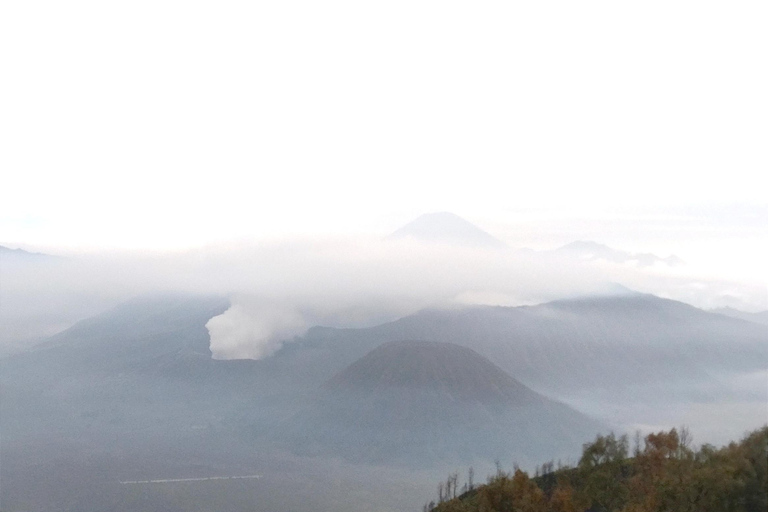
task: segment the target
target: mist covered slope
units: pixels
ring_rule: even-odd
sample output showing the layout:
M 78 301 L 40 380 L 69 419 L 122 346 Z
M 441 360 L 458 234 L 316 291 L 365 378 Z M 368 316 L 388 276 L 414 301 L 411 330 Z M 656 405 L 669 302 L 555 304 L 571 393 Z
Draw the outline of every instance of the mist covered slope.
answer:
M 294 398 L 302 396 L 290 383 L 274 377 L 282 368 L 259 361 L 221 361 L 212 359 L 205 322 L 229 308 L 229 300 L 219 297 L 176 295 L 140 297 L 92 318 L 82 321 L 26 351 L 0 360 L 3 391 L 0 420 L 4 447 L 52 437 L 62 440 L 91 438 L 96 446 L 116 434 L 129 445 L 132 439 L 176 440 L 223 428 L 228 430 L 265 428 L 295 410 Z
M 307 369 L 306 377 L 327 378 L 385 341 L 411 339 L 454 343 L 474 349 L 528 387 L 624 428 L 646 428 L 641 425 L 663 425 L 690 424 L 714 442 L 724 442 L 763 422 L 768 398 L 765 384 L 768 366 L 768 330 L 766 326 L 710 313 L 682 303 L 640 293 L 615 296 L 584 297 L 527 307 L 471 307 L 458 309 L 426 310 L 390 323 L 366 329 L 313 328 L 297 342 L 288 343 L 273 357 L 288 360 L 303 368 L 309 360 L 318 362 L 310 367 L 325 371 L 322 377 Z M 733 421 L 716 423 L 708 419 L 731 417 Z
M 474 307 L 426 310 L 390 323 L 364 329 L 313 328 L 297 342 L 287 343 L 276 356 L 299 359 L 310 357 L 322 359 L 330 366 L 347 364 L 385 341 L 401 339 L 416 339 L 454 343 L 474 349 L 532 388 L 561 391 L 599 386 L 609 383 L 616 386 L 641 385 L 659 380 L 704 379 L 713 372 L 726 374 L 756 371 L 764 367 L 768 357 L 768 329 L 764 326 L 709 313 L 683 303 L 642 294 L 588 297 L 557 301 L 535 306 L 517 307 Z
M 532 454 L 537 463 L 564 452 L 573 439 L 558 429 L 564 424 L 581 440 L 591 438 L 602 424 L 591 423 L 575 410 L 542 398 L 540 392 L 625 431 L 640 422 L 667 427 L 685 423 L 710 442 L 702 425 L 732 438 L 765 421 L 768 337 L 764 326 L 647 295 L 631 295 L 581 298 L 519 308 L 471 307 L 425 311 L 368 329 L 311 328 L 304 336 L 285 342 L 276 355 L 260 360 L 213 360 L 205 324 L 230 306 L 225 298 L 181 295 L 142 297 L 79 323 L 24 352 L 0 359 L 3 500 L 25 510 L 49 510 L 54 503 L 64 510 L 83 510 L 83 503 L 98 502 L 108 510 L 128 496 L 117 481 L 244 473 L 263 470 L 282 475 L 258 488 L 277 496 L 293 496 L 291 482 L 326 475 L 328 459 L 320 457 L 310 471 L 304 464 L 276 452 L 278 434 L 291 435 L 299 453 L 390 464 L 436 461 L 497 458 L 508 445 L 506 465 Z M 375 352 L 376 347 L 402 347 L 396 341 L 422 339 L 416 354 Z M 179 496 L 158 491 L 140 510 L 156 510 L 174 503 Z M 527 398 L 535 406 L 524 414 L 505 415 L 498 409 L 522 407 L 510 397 Z M 267 510 L 248 487 L 252 500 L 231 510 Z M 364 382 L 377 375 L 374 386 L 360 394 Z M 392 428 L 360 430 L 360 422 Z M 410 446 L 413 457 L 397 451 L 399 445 Z M 680 414 L 700 414 L 699 425 Z M 529 439 L 520 445 L 511 431 Z M 356 475 L 360 470 L 347 468 L 345 475 Z M 386 368 L 409 369 L 404 375 Z M 187 503 L 168 510 L 188 510 Z M 239 490 L 230 500 L 243 500 Z
M 197 297 L 182 295 L 153 295 L 128 301 L 106 312 L 82 321 L 37 345 L 27 358 L 55 358 L 60 361 L 87 366 L 90 370 L 123 371 L 135 364 L 166 355 L 211 357 L 209 337 L 204 325 L 206 319 L 229 308 L 229 300 L 219 297 Z
M 178 412 L 173 421 L 187 426 L 235 421 L 263 434 L 300 408 L 324 382 L 378 346 L 390 341 L 419 340 L 456 344 L 478 352 L 527 387 L 621 426 L 640 421 L 639 414 L 659 414 L 653 422 L 681 421 L 660 413 L 687 404 L 745 404 L 754 412 L 753 404 L 766 404 L 765 373 L 768 366 L 768 327 L 699 310 L 682 303 L 638 293 L 618 296 L 586 297 L 527 307 L 472 307 L 428 310 L 367 329 L 311 328 L 305 336 L 285 342 L 276 355 L 260 360 L 212 360 L 206 322 L 228 308 L 228 300 L 219 297 L 159 296 L 137 299 L 78 324 L 24 353 L 2 359 L 2 382 L 7 392 L 2 421 L 25 431 L 23 418 L 40 416 L 47 407 L 58 411 L 75 430 L 87 417 L 90 424 L 139 428 L 153 416 L 142 414 L 150 410 L 162 415 L 166 405 Z M 125 408 L 136 407 L 136 413 L 125 414 Z
M 13 249 L 0 245 L 0 357 L 28 348 L 35 343 L 70 326 L 76 321 L 90 316 L 100 310 L 92 307 L 95 301 L 90 297 L 82 297 L 62 296 L 50 290 L 52 281 L 56 281 L 56 277 L 69 262 L 66 258 L 47 254 L 31 252 L 19 248 Z
M 768 325 L 768 311 L 752 312 L 748 312 L 729 307 L 724 307 L 711 310 L 709 312 L 715 313 L 756 323 Z
M 372 463 L 400 463 L 429 466 L 442 462 L 467 463 L 500 459 L 527 462 L 577 455 L 581 438 L 608 428 L 572 409 L 532 391 L 473 350 L 453 344 L 417 341 L 395 341 L 381 345 L 330 379 L 312 404 L 282 425 L 279 440 L 295 453 L 316 456 L 339 456 L 352 461 Z
M 397 462 L 359 452 L 354 466 L 327 458 L 297 458 L 276 450 L 275 435 L 290 418 L 310 405 L 327 370 L 317 352 L 304 348 L 292 356 L 252 360 L 218 361 L 210 357 L 205 323 L 228 307 L 228 300 L 216 297 L 166 295 L 139 298 L 79 323 L 23 353 L 1 359 L 0 383 L 3 395 L 0 404 L 2 502 L 11 509 L 43 511 L 55 507 L 61 510 L 192 510 L 200 503 L 235 511 L 274 510 L 291 503 L 298 510 L 313 502 L 319 510 L 358 510 L 375 495 L 396 510 L 432 485 L 434 474 L 415 485 L 422 476 L 367 465 L 361 461 Z M 451 438 L 473 450 L 457 454 L 489 459 L 496 458 L 477 436 L 477 423 L 462 423 L 469 411 L 491 420 L 497 433 L 506 420 L 488 413 L 486 403 L 457 408 L 442 400 L 433 403 L 444 417 L 443 430 L 458 429 Z M 119 481 L 237 475 L 265 474 L 265 480 L 154 486 L 144 488 L 124 486 Z M 357 483 L 361 491 L 348 494 L 341 504 L 333 486 L 340 480 Z M 386 439 L 362 439 L 362 449 L 382 454 Z M 427 454 L 441 472 L 444 452 L 433 446 Z M 538 396 L 518 384 L 511 387 L 519 397 Z M 370 413 L 384 419 L 387 408 L 380 404 Z M 411 430 L 399 439 L 418 439 L 418 431 Z M 392 490 L 411 486 L 410 490 L 392 495 Z M 476 389 L 487 390 L 489 385 L 479 385 Z M 317 482 L 327 483 L 318 491 Z
M 663 258 L 651 253 L 632 253 L 625 251 L 614 249 L 608 246 L 592 241 L 575 241 L 550 252 L 550 254 L 562 257 L 571 258 L 575 260 L 602 260 L 620 264 L 633 263 L 641 267 L 648 267 L 657 264 L 661 264 L 671 266 L 675 266 L 683 264 L 682 260 L 673 255 L 665 258 Z
M 24 352 L 0 359 L 0 459 L 0 498 L 4 510 L 48 511 L 57 510 L 76 512 L 90 510 L 153 511 L 225 510 L 243 512 L 306 508 L 308 503 L 316 503 L 320 509 L 354 511 L 369 498 L 377 478 L 364 471 L 366 499 L 352 496 L 340 507 L 325 491 L 295 489 L 295 482 L 321 481 L 350 476 L 350 470 L 337 467 L 330 476 L 326 465 L 297 463 L 267 452 L 259 438 L 305 404 L 294 402 L 300 396 L 280 367 L 265 367 L 261 361 L 219 361 L 211 358 L 206 322 L 229 307 L 229 301 L 220 297 L 180 295 L 143 296 L 79 323 Z M 124 485 L 119 482 L 221 476 L 265 474 L 267 479 L 136 485 Z M 379 500 L 389 501 L 385 493 L 378 493 Z

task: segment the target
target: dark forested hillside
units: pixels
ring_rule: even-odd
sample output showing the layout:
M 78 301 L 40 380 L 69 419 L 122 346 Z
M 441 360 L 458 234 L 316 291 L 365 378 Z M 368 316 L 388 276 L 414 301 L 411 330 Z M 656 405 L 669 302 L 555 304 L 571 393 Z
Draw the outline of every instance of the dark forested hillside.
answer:
M 499 469 L 485 484 L 475 487 L 469 480 L 457 498 L 456 489 L 460 484 L 455 475 L 450 475 L 445 483 L 439 483 L 437 500 L 424 505 L 424 511 L 447 512 L 725 512 L 763 512 L 768 509 L 768 425 L 747 435 L 739 443 L 733 442 L 719 449 L 708 444 L 693 450 L 689 432 L 673 430 L 650 434 L 641 442 L 637 438 L 632 448 L 626 436 L 598 436 L 593 442 L 585 444 L 578 466 L 555 468 L 553 462 L 542 465 L 533 478 L 519 468 L 510 474 Z

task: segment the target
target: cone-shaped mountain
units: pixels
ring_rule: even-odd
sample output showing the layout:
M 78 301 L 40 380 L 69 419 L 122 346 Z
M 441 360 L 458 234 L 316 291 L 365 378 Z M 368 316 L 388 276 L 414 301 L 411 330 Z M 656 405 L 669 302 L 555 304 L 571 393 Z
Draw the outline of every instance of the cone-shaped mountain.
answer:
M 387 343 L 373 350 L 328 381 L 313 404 L 284 424 L 280 437 L 296 453 L 315 455 L 334 455 L 359 462 L 420 464 L 440 461 L 505 460 L 523 462 L 570 456 L 578 452 L 580 440 L 594 436 L 603 426 L 563 404 L 550 400 L 521 384 L 485 358 L 468 348 L 446 343 L 415 341 Z
M 490 405 L 505 404 L 510 406 L 531 404 L 541 402 L 544 398 L 514 379 L 494 364 L 471 349 L 454 344 L 424 341 L 397 341 L 387 343 L 375 349 L 330 380 L 325 387 L 328 392 L 354 392 L 360 394 L 373 394 L 389 388 L 437 393 L 453 401 L 469 401 Z

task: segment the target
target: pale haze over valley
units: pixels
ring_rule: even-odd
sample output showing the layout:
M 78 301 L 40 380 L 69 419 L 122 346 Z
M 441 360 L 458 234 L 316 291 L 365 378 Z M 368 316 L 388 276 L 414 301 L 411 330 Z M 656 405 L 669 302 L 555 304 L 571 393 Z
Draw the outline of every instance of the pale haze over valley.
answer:
M 768 203 L 765 186 L 768 99 L 767 7 L 759 2 L 713 3 L 696 2 L 484 4 L 432 2 L 257 2 L 191 3 L 160 0 L 120 6 L 93 2 L 10 3 L 0 7 L 0 274 L 0 365 L 4 393 L 0 406 L 0 508 L 4 510 L 222 510 L 417 510 L 434 492 L 434 482 L 461 467 L 492 471 L 494 460 L 528 469 L 549 460 L 578 461 L 579 447 L 599 433 L 691 427 L 696 443 L 724 444 L 768 423 Z

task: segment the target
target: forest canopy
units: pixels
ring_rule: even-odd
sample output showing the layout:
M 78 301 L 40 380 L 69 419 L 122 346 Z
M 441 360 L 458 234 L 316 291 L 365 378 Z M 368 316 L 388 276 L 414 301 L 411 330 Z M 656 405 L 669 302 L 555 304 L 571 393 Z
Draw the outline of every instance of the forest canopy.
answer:
M 554 461 L 543 464 L 532 477 L 518 468 L 510 473 L 498 468 L 485 484 L 475 487 L 470 476 L 457 497 L 458 478 L 455 473 L 438 486 L 438 500 L 424 505 L 424 511 L 445 512 L 762 512 L 768 510 L 768 425 L 745 436 L 740 442 L 717 448 L 706 444 L 695 450 L 691 444 L 692 437 L 686 429 L 665 431 L 649 434 L 643 440 L 637 435 L 631 448 L 628 436 L 598 436 L 593 442 L 585 444 L 577 467 L 555 467 Z

